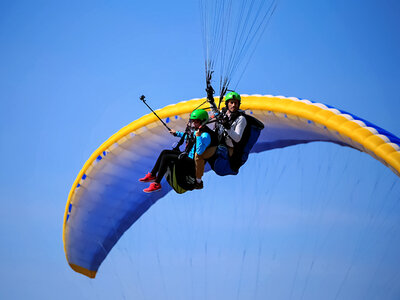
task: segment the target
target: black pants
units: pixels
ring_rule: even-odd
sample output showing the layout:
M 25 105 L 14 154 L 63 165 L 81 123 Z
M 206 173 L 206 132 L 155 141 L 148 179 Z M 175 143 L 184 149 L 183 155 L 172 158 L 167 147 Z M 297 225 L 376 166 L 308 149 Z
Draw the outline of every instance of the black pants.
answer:
M 156 178 L 155 182 L 160 183 L 167 170 L 168 166 L 169 166 L 177 161 L 179 156 L 181 153 L 180 151 L 172 150 L 163 150 L 160 154 L 151 172 L 152 175 L 157 177 Z M 180 163 L 187 165 L 188 168 L 195 168 L 195 164 L 194 160 L 188 157 L 185 157 L 180 159 Z

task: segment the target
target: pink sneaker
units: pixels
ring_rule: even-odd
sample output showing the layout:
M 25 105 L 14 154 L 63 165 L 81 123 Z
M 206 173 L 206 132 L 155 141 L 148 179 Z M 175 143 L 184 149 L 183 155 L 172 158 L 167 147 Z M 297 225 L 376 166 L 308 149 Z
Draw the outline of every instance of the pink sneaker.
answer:
M 143 190 L 143 192 L 149 193 L 161 190 L 161 184 L 154 182 L 152 182 L 149 187 Z
M 155 181 L 156 177 L 154 176 L 153 176 L 150 172 L 146 174 L 145 177 L 139 179 L 140 182 L 151 182 Z

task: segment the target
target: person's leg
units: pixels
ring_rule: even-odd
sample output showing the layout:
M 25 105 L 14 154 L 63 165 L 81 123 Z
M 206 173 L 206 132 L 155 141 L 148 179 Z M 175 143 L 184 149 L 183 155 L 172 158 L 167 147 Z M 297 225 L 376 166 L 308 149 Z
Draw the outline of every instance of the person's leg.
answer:
M 163 159 L 163 156 L 171 154 L 177 154 L 179 155 L 177 151 L 173 150 L 171 150 L 165 149 L 167 150 L 163 150 L 160 154 L 151 172 L 150 171 L 151 175 L 156 176 L 159 171 L 162 159 Z
M 155 180 L 151 183 L 149 187 L 143 190 L 144 192 L 149 193 L 150 193 L 161 190 L 161 185 L 160 183 L 170 164 L 178 159 L 180 152 L 175 151 L 171 150 L 164 150 L 160 155 L 152 172 L 158 173 L 157 174 Z
M 233 148 L 228 146 L 227 145 L 229 157 L 232 157 L 233 153 Z
M 201 182 L 201 179 L 204 173 L 204 171 L 206 160 L 210 158 L 214 155 L 217 148 L 217 146 L 213 146 L 206 149 L 201 155 L 195 154 L 195 160 L 196 174 L 196 178 L 198 182 Z
M 164 153 L 160 158 L 159 162 L 158 169 L 155 181 L 156 183 L 160 183 L 167 170 L 168 167 L 171 163 L 176 161 L 177 159 L 178 161 L 179 153 L 180 152 L 172 151 L 172 150 L 168 152 L 164 152 Z
M 139 179 L 140 182 L 152 182 L 156 180 L 157 173 L 158 173 L 160 168 L 161 162 L 164 156 L 167 155 L 174 153 L 175 153 L 179 156 L 179 152 L 175 150 L 163 150 L 158 157 L 156 162 L 151 172 L 147 173 L 144 177 Z

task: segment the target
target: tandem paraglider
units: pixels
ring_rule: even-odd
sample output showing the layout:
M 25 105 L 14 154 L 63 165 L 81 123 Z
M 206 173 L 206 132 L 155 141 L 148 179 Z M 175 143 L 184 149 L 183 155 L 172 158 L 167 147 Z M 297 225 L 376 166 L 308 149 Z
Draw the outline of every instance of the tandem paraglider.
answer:
M 93 278 L 102 262 L 123 233 L 154 204 L 172 190 L 167 183 L 159 192 L 149 194 L 143 193 L 143 184 L 137 180 L 153 167 L 154 161 L 161 149 L 168 149 L 176 137 L 165 133 L 165 127 L 152 112 L 142 117 L 123 128 L 113 135 L 92 154 L 79 173 L 70 191 L 65 210 L 63 236 L 67 261 L 74 270 Z M 354 115 L 326 105 L 292 97 L 251 95 L 241 95 L 241 108 L 261 122 L 266 127 L 260 134 L 250 153 L 264 152 L 274 149 L 317 141 L 323 141 L 353 148 L 370 155 L 391 169 L 395 174 L 400 175 L 400 139 L 394 135 L 375 125 Z M 171 128 L 185 128 L 192 111 L 207 99 L 194 99 L 156 110 L 157 115 Z
M 162 188 L 161 181 L 164 175 L 170 186 L 178 193 L 183 193 L 189 190 L 202 189 L 204 185 L 202 179 L 206 162 L 208 162 L 215 173 L 221 176 L 230 175 L 237 175 L 241 166 L 247 161 L 250 152 L 265 125 L 254 117 L 240 110 L 241 98 L 239 94 L 233 91 L 229 92 L 225 98 L 225 107 L 220 111 L 216 106 L 213 95 L 213 89 L 209 81 L 207 81 L 207 100 L 192 112 L 184 132 L 174 130 L 167 126 L 144 100 L 144 95 L 140 98 L 171 134 L 181 138 L 174 148 L 163 150 L 158 157 L 152 169 L 143 177 L 138 180 L 142 182 L 151 182 L 149 187 L 142 191 L 149 193 L 158 191 Z M 199 109 L 206 103 L 210 104 L 213 115 L 211 119 L 205 109 Z M 213 124 L 214 129 L 209 129 L 208 124 Z M 181 151 L 180 146 L 185 143 L 185 148 Z
M 368 154 L 390 168 L 396 175 L 400 176 L 400 139 L 389 132 L 352 114 L 327 105 L 293 97 L 239 94 L 236 87 L 253 52 L 257 43 L 268 24 L 276 8 L 276 0 L 266 1 L 227 1 L 201 0 L 201 10 L 204 46 L 206 87 L 207 97 L 184 101 L 154 111 L 146 102 L 144 96 L 140 99 L 153 111 L 119 130 L 101 145 L 88 159 L 78 174 L 69 192 L 63 222 L 63 240 L 66 259 L 72 269 L 91 278 L 95 277 L 101 264 L 124 233 L 154 204 L 172 190 L 179 193 L 208 187 L 202 180 L 203 173 L 212 170 L 217 176 L 234 175 L 240 176 L 240 168 L 246 168 L 245 164 L 251 154 L 318 141 L 331 143 L 352 148 Z M 219 96 L 215 96 L 211 81 L 217 59 L 221 68 L 219 78 Z M 181 138 L 176 146 L 171 148 L 177 137 Z M 232 77 L 237 74 L 237 81 L 232 85 Z M 143 182 L 151 183 L 148 188 Z

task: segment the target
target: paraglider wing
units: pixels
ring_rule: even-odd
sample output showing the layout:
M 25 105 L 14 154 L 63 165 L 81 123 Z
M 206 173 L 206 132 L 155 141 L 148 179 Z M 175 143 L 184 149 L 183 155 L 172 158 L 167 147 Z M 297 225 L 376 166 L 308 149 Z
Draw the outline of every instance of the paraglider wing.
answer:
M 150 194 L 142 193 L 144 185 L 137 180 L 151 169 L 160 151 L 171 146 L 175 140 L 165 129 L 162 124 L 152 113 L 133 122 L 113 135 L 94 152 L 81 170 L 70 191 L 65 211 L 63 229 L 64 247 L 67 261 L 74 270 L 94 279 L 100 265 L 125 231 L 155 203 L 172 189 L 164 182 L 162 191 Z M 253 95 L 254 96 L 242 95 L 242 108 L 266 125 L 252 151 L 257 152 L 315 141 L 325 141 L 351 147 L 367 153 L 383 163 L 399 176 L 400 172 L 400 140 L 388 132 L 364 120 L 319 103 L 293 98 Z M 203 103 L 205 99 L 196 99 L 168 106 L 156 112 L 172 128 L 180 129 L 185 127 L 188 118 L 193 109 Z
M 263 122 L 266 127 L 261 133 L 260 137 L 252 152 L 260 152 L 272 149 L 316 141 L 326 141 L 353 148 L 366 153 L 378 160 L 391 169 L 398 177 L 400 173 L 400 139 L 389 132 L 365 120 L 361 119 L 354 115 L 320 103 L 315 103 L 308 100 L 302 100 L 292 97 L 292 98 L 265 96 L 246 96 L 248 97 L 241 97 L 246 99 L 241 108 L 251 110 L 256 118 Z

